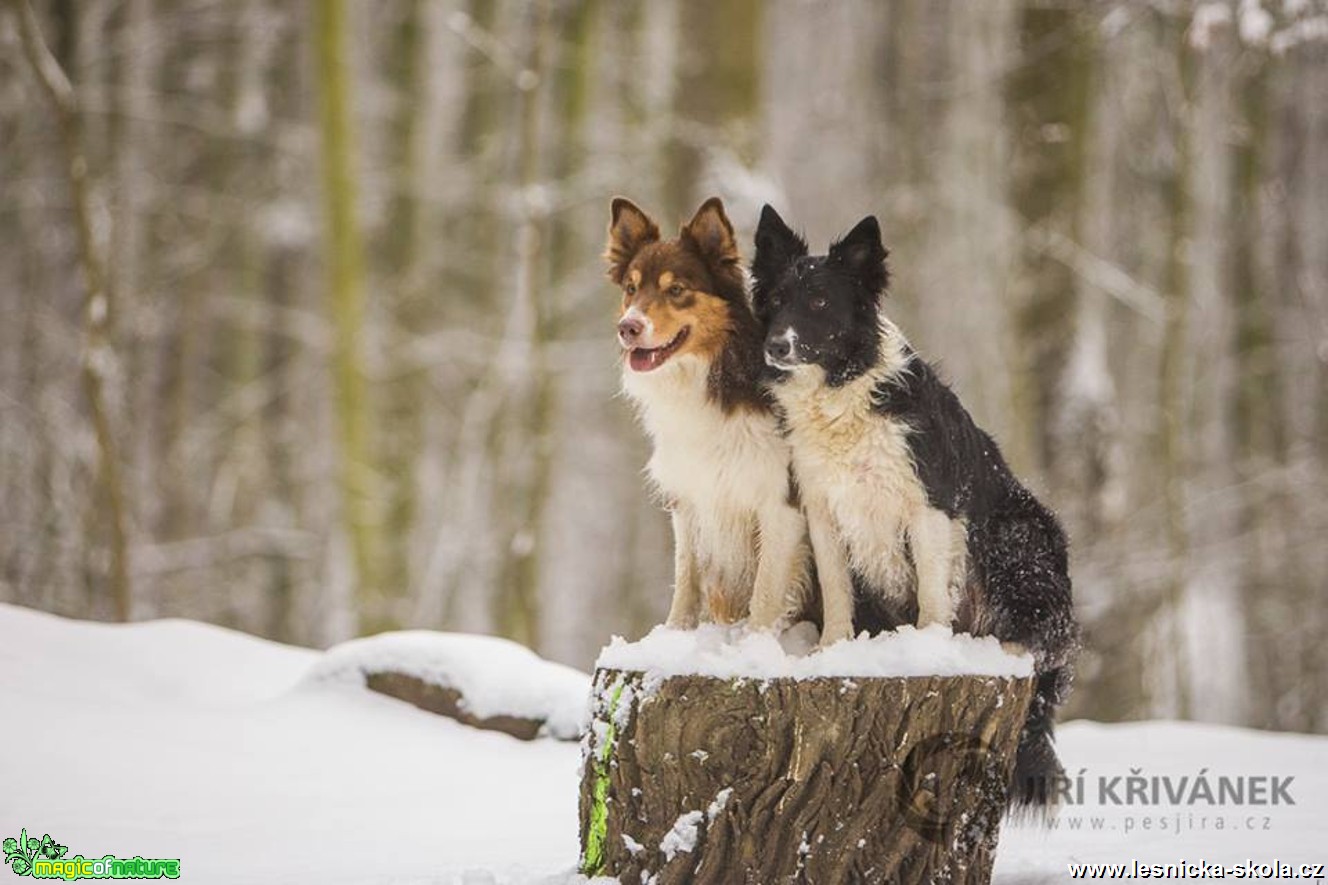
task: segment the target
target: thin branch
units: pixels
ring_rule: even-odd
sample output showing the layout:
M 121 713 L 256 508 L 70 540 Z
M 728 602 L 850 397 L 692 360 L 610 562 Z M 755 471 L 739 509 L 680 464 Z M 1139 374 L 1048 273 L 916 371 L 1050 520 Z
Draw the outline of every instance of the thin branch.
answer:
M 1165 318 L 1165 297 L 1155 289 L 1139 281 L 1119 266 L 1095 254 L 1071 238 L 1040 222 L 1028 228 L 1024 234 L 1032 248 L 1062 264 L 1087 283 L 1096 287 L 1159 326 Z
M 73 217 L 78 237 L 80 262 L 86 286 L 83 310 L 87 336 L 81 363 L 82 378 L 100 451 L 100 469 L 111 537 L 111 587 L 116 615 L 121 620 L 128 620 L 133 606 L 127 534 L 128 507 L 107 388 L 117 371 L 111 331 L 117 305 L 93 226 L 93 211 L 89 168 L 84 148 L 77 97 L 71 83 L 42 37 L 37 16 L 29 0 L 8 0 L 18 20 L 20 37 L 27 59 L 58 120 L 67 167 Z
M 28 0 L 10 0 L 10 4 L 18 18 L 22 45 L 27 58 L 49 100 L 60 114 L 63 125 L 68 118 L 77 114 L 77 104 L 72 85 L 42 38 L 36 14 Z
M 256 557 L 278 557 L 290 559 L 310 559 L 316 555 L 320 543 L 317 535 L 306 531 L 265 527 L 247 527 L 212 536 L 136 547 L 135 575 L 152 576 L 181 571 L 210 569 L 241 559 Z
M 512 48 L 476 23 L 472 17 L 463 11 L 457 11 L 448 17 L 447 26 L 469 46 L 481 54 L 513 82 L 517 88 L 523 91 L 533 90 L 538 84 L 539 78 L 537 73 L 523 65 Z

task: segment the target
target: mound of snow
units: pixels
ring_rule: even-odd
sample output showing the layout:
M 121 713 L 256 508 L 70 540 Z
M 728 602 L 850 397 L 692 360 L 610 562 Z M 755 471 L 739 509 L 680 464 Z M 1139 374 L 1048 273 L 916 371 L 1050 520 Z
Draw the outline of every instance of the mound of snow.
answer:
M 590 676 L 573 668 L 545 660 L 526 647 L 508 640 L 495 637 L 419 630 L 394 632 L 349 641 L 329 649 L 307 674 L 307 684 L 349 683 L 362 686 L 367 675 L 377 673 L 400 673 L 425 683 L 459 691 L 466 712 L 481 719 L 502 715 L 545 722 L 549 734 L 561 738 L 576 738 L 587 720 Z
M 644 672 L 651 679 L 682 675 L 700 675 L 721 678 L 747 678 L 894 677 L 974 675 L 1024 677 L 1033 675 L 1032 657 L 1007 653 L 995 638 L 955 634 L 937 624 L 920 630 L 907 625 L 892 633 L 838 642 L 825 649 L 815 650 L 816 630 L 809 624 L 800 624 L 780 637 L 735 626 L 704 624 L 693 630 L 677 630 L 660 625 L 636 643 L 615 636 L 597 659 L 597 667 Z
M 581 750 L 574 742 L 524 741 L 460 724 L 369 691 L 309 684 L 305 675 L 322 657 L 319 651 L 280 645 L 214 626 L 178 620 L 120 624 L 81 623 L 0 603 L 0 723 L 0 837 L 48 833 L 75 854 L 181 858 L 182 880 L 202 885 L 258 885 L 271 882 L 352 885 L 580 885 L 584 880 L 566 873 L 577 861 L 577 798 Z
M 320 654 L 316 651 L 284 645 L 209 624 L 172 618 L 127 625 L 71 620 L 38 611 L 0 604 L 0 673 L 16 682 L 40 684 L 51 698 L 91 697 L 100 708 L 166 698 L 189 704 L 228 705 L 277 696 L 294 686 Z

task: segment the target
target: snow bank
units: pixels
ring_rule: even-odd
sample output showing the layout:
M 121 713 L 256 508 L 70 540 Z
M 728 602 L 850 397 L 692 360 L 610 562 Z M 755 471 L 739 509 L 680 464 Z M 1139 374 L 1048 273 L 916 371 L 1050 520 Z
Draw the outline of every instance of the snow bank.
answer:
M 221 628 L 185 621 L 159 621 L 121 625 L 81 623 L 0 603 L 0 696 L 6 703 L 0 730 L 0 837 L 48 833 L 73 853 L 181 858 L 182 880 L 202 885 L 243 885 L 278 882 L 350 885 L 582 885 L 586 880 L 570 873 L 577 860 L 577 794 L 580 760 L 577 744 L 550 740 L 524 741 L 460 724 L 371 692 L 310 683 L 306 676 L 321 653 L 272 643 Z
M 543 659 L 524 646 L 496 637 L 427 631 L 400 631 L 354 640 L 330 648 L 306 675 L 307 684 L 349 683 L 363 686 L 367 674 L 391 672 L 410 676 L 428 684 L 459 691 L 465 711 L 479 718 L 505 715 L 545 722 L 550 735 L 571 740 L 579 735 L 587 719 L 590 678 L 583 672 Z
M 976 675 L 1026 677 L 1033 673 L 1032 657 L 1007 654 L 994 637 L 977 638 L 964 634 L 955 635 L 937 624 L 920 630 L 906 625 L 895 632 L 841 642 L 814 652 L 817 631 L 809 624 L 800 624 L 780 637 L 767 633 L 751 632 L 742 627 L 705 624 L 694 630 L 678 630 L 660 626 L 635 643 L 615 636 L 598 658 L 597 667 L 645 672 L 649 679 L 680 675 L 701 675 L 722 678 L 745 678 L 892 677 Z
M 172 700 L 188 704 L 225 705 L 278 696 L 295 685 L 320 655 L 317 651 L 284 645 L 212 625 L 184 620 L 165 619 L 124 625 L 72 620 L 28 609 L 0 604 L 0 673 L 17 681 L 43 685 L 49 698 L 87 697 L 94 707 Z

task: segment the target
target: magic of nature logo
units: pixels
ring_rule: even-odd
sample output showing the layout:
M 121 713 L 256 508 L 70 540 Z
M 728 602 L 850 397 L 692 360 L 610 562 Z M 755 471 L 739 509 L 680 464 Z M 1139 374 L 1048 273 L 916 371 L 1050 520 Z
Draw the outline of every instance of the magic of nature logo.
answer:
M 71 880 L 84 878 L 103 879 L 125 879 L 180 878 L 180 862 L 179 858 L 161 859 L 150 859 L 139 857 L 123 858 L 112 855 L 88 859 L 81 855 L 67 856 L 68 846 L 59 844 L 47 833 L 40 839 L 30 836 L 24 828 L 18 838 L 10 837 L 3 840 L 4 863 L 17 875 L 43 879 Z

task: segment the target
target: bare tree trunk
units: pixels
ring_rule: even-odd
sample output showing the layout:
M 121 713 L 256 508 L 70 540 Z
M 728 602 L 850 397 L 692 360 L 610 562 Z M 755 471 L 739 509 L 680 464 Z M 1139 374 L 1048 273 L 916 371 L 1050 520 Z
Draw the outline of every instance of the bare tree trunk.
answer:
M 324 258 L 327 265 L 328 307 L 334 327 L 333 372 L 339 459 L 339 479 L 344 528 L 349 539 L 359 616 L 370 624 L 381 616 L 381 591 L 376 568 L 379 551 L 377 518 L 374 512 L 374 473 L 369 450 L 369 424 L 361 339 L 365 315 L 363 247 L 357 217 L 358 193 L 350 63 L 347 57 L 346 3 L 342 0 L 320 0 L 314 3 L 316 14 L 315 56 L 319 75 L 324 217 L 326 226 Z
M 1189 108 L 1193 90 L 1193 58 L 1186 45 L 1184 24 L 1180 16 L 1157 12 L 1165 44 L 1175 53 L 1177 106 L 1174 122 L 1174 160 L 1164 188 L 1168 213 L 1166 235 L 1168 240 L 1161 286 L 1165 299 L 1165 319 L 1159 366 L 1159 394 L 1157 406 L 1158 450 L 1167 559 L 1167 575 L 1162 593 L 1163 605 L 1158 634 L 1159 660 L 1167 663 L 1156 671 L 1171 698 L 1170 715 L 1187 719 L 1191 705 L 1184 652 L 1187 642 L 1182 619 L 1185 601 L 1185 580 L 1189 546 L 1184 508 L 1184 489 L 1187 466 L 1184 433 L 1187 400 L 1184 387 L 1184 367 L 1190 291 L 1189 256 L 1186 251 L 1191 222 L 1189 167 L 1191 154 Z
M 1040 234 L 1057 236 L 1079 243 L 1092 98 L 1092 30 L 1096 14 L 1076 5 L 1054 6 L 1033 2 L 1022 4 L 1018 22 L 1020 48 L 1025 57 L 1037 58 L 1038 64 L 1020 65 L 1010 83 L 1006 98 L 1015 124 L 1010 200 L 1021 222 L 1030 228 L 1024 242 L 1021 271 L 1016 278 L 1015 324 L 1017 336 L 1016 411 L 1020 416 L 1020 435 L 1033 443 L 1029 464 L 1045 474 L 1062 473 L 1063 448 L 1055 435 L 1064 378 L 1074 335 L 1074 320 L 1079 288 L 1072 269 L 1040 246 Z
M 389 74 L 397 102 L 388 147 L 393 194 L 390 200 L 382 253 L 386 260 L 382 270 L 392 296 L 386 308 L 390 314 L 386 339 L 390 344 L 389 356 L 409 354 L 409 345 L 426 320 L 429 290 L 421 257 L 423 214 L 418 192 L 424 183 L 421 131 L 426 108 L 436 99 L 427 88 L 430 75 L 428 68 L 429 19 L 422 0 L 407 0 L 392 33 L 393 48 Z M 391 372 L 383 396 L 384 415 L 378 441 L 385 485 L 385 529 L 382 581 L 387 608 L 380 615 L 383 627 L 399 627 L 411 579 L 411 538 L 418 511 L 416 466 L 423 444 L 423 407 L 427 376 L 422 366 L 407 364 Z
M 150 225 L 149 203 L 154 184 L 145 171 L 152 168 L 156 148 L 145 123 L 150 115 L 151 97 L 160 58 L 153 0 L 130 0 L 125 7 L 125 22 L 118 36 L 119 62 L 116 104 L 118 120 L 113 170 L 115 224 L 110 252 L 115 258 L 110 284 L 118 291 L 134 292 L 137 306 L 152 305 L 148 287 L 146 233 Z M 151 340 L 141 340 L 131 326 L 124 352 L 128 377 L 137 380 L 128 393 L 125 427 L 129 430 L 126 461 L 137 466 L 126 481 L 133 487 L 139 508 L 134 515 L 144 535 L 151 537 L 154 527 L 159 524 L 161 499 L 153 433 L 144 431 L 156 406 L 152 370 L 154 351 Z M 138 604 L 150 613 L 156 592 L 151 580 L 138 581 Z
M 1145 714 L 1138 706 L 1143 668 L 1143 652 L 1138 624 L 1148 618 L 1152 598 L 1120 580 L 1120 556 L 1133 515 L 1126 507 L 1128 483 L 1134 473 L 1123 451 L 1130 434 L 1124 423 L 1126 381 L 1118 379 L 1111 363 L 1116 337 L 1141 330 L 1157 337 L 1161 316 L 1134 304 L 1121 309 L 1105 279 L 1081 275 L 1075 312 L 1074 337 L 1060 389 L 1060 411 L 1055 423 L 1057 507 L 1073 540 L 1075 597 L 1082 609 L 1107 613 L 1091 621 L 1089 649 L 1111 650 L 1098 658 L 1098 676 L 1091 699 L 1077 694 L 1069 704 L 1090 704 L 1109 719 L 1130 719 Z M 1093 87 L 1085 99 L 1093 108 L 1086 121 L 1083 191 L 1079 225 L 1084 254 L 1094 256 L 1101 268 L 1122 277 L 1136 225 L 1126 220 L 1139 195 L 1130 190 L 1132 147 L 1144 141 L 1148 134 L 1118 120 L 1116 108 L 1146 103 L 1153 77 L 1132 60 L 1151 49 L 1150 36 L 1138 28 L 1103 42 L 1093 57 L 1097 69 L 1118 72 L 1109 77 L 1092 77 Z
M 923 352 L 940 359 L 956 377 L 956 385 L 977 422 L 997 438 L 1017 471 L 1042 467 L 1024 442 L 1036 424 L 1028 423 L 1017 392 L 1027 374 L 1020 362 L 1033 349 L 1018 333 L 1018 308 L 1010 304 L 1009 284 L 1018 242 L 1018 219 L 992 210 L 1006 198 L 1011 155 L 1005 139 L 991 137 L 1000 127 L 1004 109 L 1001 93 L 1001 67 L 1016 43 L 1016 8 L 1010 0 L 989 0 L 981 4 L 951 4 L 941 13 L 929 7 L 929 17 L 939 17 L 948 77 L 928 116 L 940 121 L 940 147 L 928 146 L 933 214 L 925 246 L 928 263 L 921 292 L 949 292 L 944 299 L 923 294 L 917 306 L 919 325 L 917 340 Z M 1003 374 L 987 371 L 992 364 L 1013 367 Z M 982 274 L 965 273 L 963 268 L 984 267 Z
M 1240 572 L 1248 638 L 1248 686 L 1274 685 L 1267 636 L 1273 635 L 1278 618 L 1277 593 L 1305 582 L 1296 556 L 1269 554 L 1277 539 L 1295 536 L 1295 501 L 1283 481 L 1266 482 L 1265 474 L 1286 471 L 1289 459 L 1289 433 L 1282 420 L 1285 404 L 1274 329 L 1276 301 L 1261 244 L 1274 242 L 1274 236 L 1264 237 L 1261 231 L 1261 189 L 1267 180 L 1268 122 L 1273 112 L 1268 87 L 1270 61 L 1263 51 L 1247 49 L 1239 54 L 1234 68 L 1234 113 L 1240 135 L 1233 147 L 1228 268 L 1227 277 L 1235 304 L 1234 360 L 1236 388 L 1231 416 L 1241 489 L 1236 529 L 1245 551 L 1236 565 Z M 1246 721 L 1269 728 L 1280 698 L 1253 689 L 1250 693 Z M 1301 636 L 1280 634 L 1278 644 L 1300 645 Z
M 520 214 L 516 222 L 514 295 L 508 329 L 499 356 L 508 402 L 498 430 L 498 463 L 504 466 L 506 493 L 494 508 L 507 522 L 500 539 L 506 541 L 503 567 L 495 596 L 495 620 L 501 634 L 538 649 L 540 625 L 537 573 L 540 513 L 547 494 L 551 380 L 545 360 L 545 344 L 550 325 L 550 291 L 542 263 L 541 223 L 544 211 L 538 204 L 535 191 L 542 173 L 541 95 L 544 87 L 546 43 L 551 37 L 549 3 L 539 0 L 528 12 L 528 50 L 524 69 L 516 76 L 519 96 L 518 173 Z
M 1211 42 L 1205 52 L 1189 48 L 1193 73 L 1193 103 L 1181 120 L 1190 126 L 1189 229 L 1186 237 L 1188 304 L 1184 368 L 1185 432 L 1184 515 L 1188 546 L 1184 567 L 1184 608 L 1177 613 L 1184 625 L 1184 644 L 1176 650 L 1185 669 L 1182 677 L 1188 703 L 1187 718 L 1228 723 L 1243 722 L 1247 697 L 1245 618 L 1241 596 L 1244 570 L 1240 535 L 1238 449 L 1233 406 L 1240 381 L 1233 356 L 1236 322 L 1228 259 L 1232 245 L 1229 235 L 1232 212 L 1233 154 L 1223 134 L 1230 131 L 1239 46 L 1229 33 Z M 1224 650 L 1216 658 L 1210 651 L 1216 647 Z
M 27 59 L 58 120 L 66 164 L 80 260 L 86 290 L 83 309 L 86 340 L 81 362 L 81 372 L 100 455 L 101 493 L 105 501 L 110 547 L 110 570 L 108 579 L 115 616 L 121 621 L 131 618 L 133 600 L 128 537 L 129 508 L 112 408 L 118 365 L 114 342 L 114 321 L 119 304 L 110 283 L 102 248 L 93 227 L 94 208 L 89 166 L 83 139 L 81 117 L 74 88 L 42 38 L 36 14 L 28 0 L 9 0 L 18 19 L 20 36 Z
M 1328 179 L 1321 170 L 1328 167 L 1328 109 L 1317 97 L 1328 91 L 1328 67 L 1323 44 L 1295 47 L 1276 63 L 1277 99 L 1269 103 L 1273 121 L 1269 159 L 1277 178 L 1262 191 L 1272 210 L 1259 219 L 1261 228 L 1274 234 L 1268 257 L 1271 277 L 1267 293 L 1273 300 L 1276 347 L 1272 352 L 1282 380 L 1280 410 L 1272 419 L 1287 436 L 1286 464 L 1272 501 L 1261 507 L 1261 514 L 1277 519 L 1268 529 L 1269 593 L 1257 610 L 1256 634 L 1264 638 L 1261 651 L 1270 675 L 1265 684 L 1277 688 L 1265 696 L 1266 727 L 1316 732 L 1328 727 L 1328 687 L 1320 676 L 1328 671 L 1328 644 L 1321 641 L 1328 623 L 1323 602 L 1328 580 L 1328 549 L 1320 540 L 1328 534 L 1328 479 L 1322 466 L 1328 454 L 1328 368 L 1321 353 L 1302 345 L 1316 338 L 1306 330 L 1324 328 L 1328 318 Z M 1285 502 L 1286 509 L 1278 515 L 1276 501 Z
M 441 485 L 450 490 L 448 507 L 437 515 L 430 552 L 418 578 L 416 619 L 456 629 L 486 631 L 494 629 L 491 593 L 498 574 L 497 563 L 506 552 L 497 549 L 495 533 L 485 528 L 494 524 L 489 489 L 495 481 L 494 434 L 502 406 L 500 371 L 494 360 L 477 372 L 469 371 L 458 393 L 464 400 Z M 466 54 L 464 101 L 458 126 L 456 152 L 467 171 L 459 206 L 444 234 L 460 259 L 449 269 L 454 296 L 446 306 L 449 319 L 483 324 L 506 310 L 495 296 L 504 289 L 495 270 L 500 228 L 494 207 L 498 200 L 495 184 L 505 178 L 494 147 L 510 93 L 503 78 L 515 75 L 492 57 L 495 34 L 499 4 L 492 0 L 469 0 L 468 11 L 447 17 L 452 38 L 469 44 L 475 51 Z

